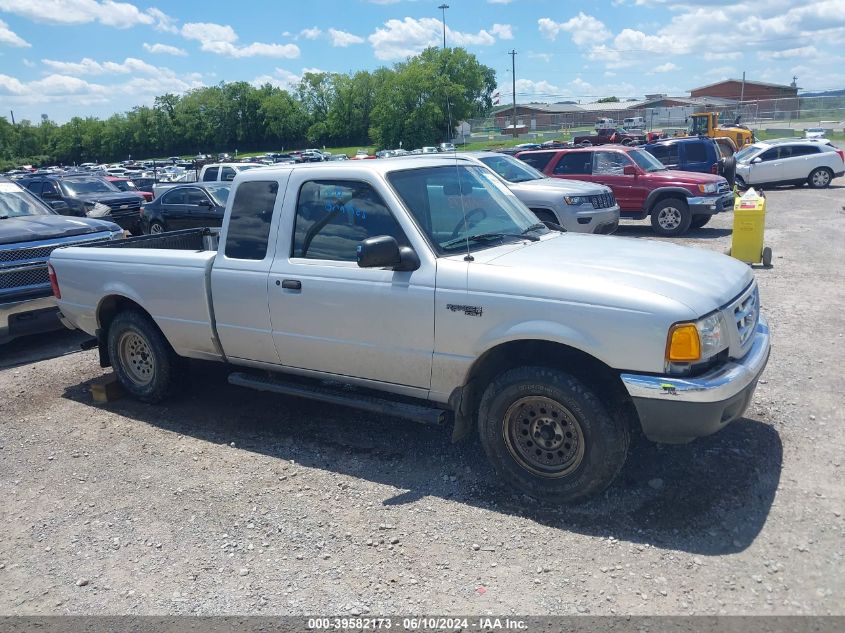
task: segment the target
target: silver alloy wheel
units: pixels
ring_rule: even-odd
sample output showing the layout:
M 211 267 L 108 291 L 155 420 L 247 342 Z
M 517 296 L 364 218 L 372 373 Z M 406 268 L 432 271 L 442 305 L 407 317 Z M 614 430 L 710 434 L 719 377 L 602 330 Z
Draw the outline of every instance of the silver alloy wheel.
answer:
M 676 230 L 681 225 L 682 219 L 682 215 L 679 209 L 670 206 L 662 208 L 658 213 L 658 225 L 663 229 L 669 231 Z
M 146 386 L 153 380 L 155 373 L 155 363 L 153 355 L 147 340 L 137 332 L 130 330 L 121 334 L 117 344 L 119 358 L 121 366 L 125 371 L 129 379 L 139 386 Z
M 164 232 L 164 228 L 161 224 L 157 222 L 153 222 L 150 226 L 150 233 L 153 234 L 160 234 Z
M 829 172 L 823 169 L 819 169 L 814 171 L 812 175 L 812 182 L 814 186 L 822 188 L 827 186 L 831 180 Z
M 585 439 L 579 423 L 571 411 L 560 403 L 550 398 L 542 396 L 527 396 L 516 401 L 508 409 L 504 417 L 503 434 L 506 447 L 513 458 L 521 467 L 538 476 L 552 479 L 564 477 L 577 469 L 583 460 L 585 449 Z

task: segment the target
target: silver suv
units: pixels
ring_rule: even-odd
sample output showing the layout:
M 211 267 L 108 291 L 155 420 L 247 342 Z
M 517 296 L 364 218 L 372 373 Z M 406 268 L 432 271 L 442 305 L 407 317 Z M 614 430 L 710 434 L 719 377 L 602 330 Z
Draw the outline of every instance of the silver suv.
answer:
M 555 223 L 570 232 L 610 234 L 616 231 L 619 221 L 620 209 L 610 188 L 603 185 L 574 180 L 565 180 L 549 178 L 534 168 L 509 155 L 493 152 L 461 152 L 457 157 L 485 166 L 499 176 L 507 187 L 542 221 Z

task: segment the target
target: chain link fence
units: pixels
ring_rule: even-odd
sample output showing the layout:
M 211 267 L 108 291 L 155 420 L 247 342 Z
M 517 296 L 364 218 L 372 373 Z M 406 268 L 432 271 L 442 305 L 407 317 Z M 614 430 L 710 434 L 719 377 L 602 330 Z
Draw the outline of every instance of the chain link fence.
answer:
M 764 133 L 785 136 L 801 136 L 806 128 L 822 127 L 830 135 L 845 134 L 845 96 L 799 97 L 778 99 L 746 100 L 742 102 L 720 99 L 718 106 L 702 98 L 700 103 L 673 104 L 673 99 L 665 98 L 666 106 L 659 103 L 625 102 L 601 104 L 517 104 L 515 130 L 513 108 L 501 108 L 485 118 L 473 119 L 462 123 L 457 130 L 459 142 L 490 141 L 502 141 L 516 137 L 527 140 L 566 139 L 575 133 L 594 129 L 598 121 L 609 120 L 605 125 L 629 126 L 647 130 L 660 130 L 670 133 L 687 128 L 689 115 L 697 112 L 718 111 L 720 125 L 732 125 L 739 119 L 741 124 Z

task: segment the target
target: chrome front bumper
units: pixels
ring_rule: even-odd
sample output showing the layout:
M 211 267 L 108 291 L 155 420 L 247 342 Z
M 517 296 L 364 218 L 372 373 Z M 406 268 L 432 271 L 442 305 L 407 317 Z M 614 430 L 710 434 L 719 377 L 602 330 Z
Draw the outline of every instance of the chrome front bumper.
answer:
M 758 380 L 768 361 L 771 346 L 769 329 L 766 321 L 761 315 L 756 328 L 751 348 L 742 359 L 729 362 L 701 376 L 690 378 L 644 375 L 624 373 L 620 377 L 635 405 L 645 434 L 652 440 L 675 443 L 684 442 L 716 432 L 731 421 L 741 416 L 749 404 Z

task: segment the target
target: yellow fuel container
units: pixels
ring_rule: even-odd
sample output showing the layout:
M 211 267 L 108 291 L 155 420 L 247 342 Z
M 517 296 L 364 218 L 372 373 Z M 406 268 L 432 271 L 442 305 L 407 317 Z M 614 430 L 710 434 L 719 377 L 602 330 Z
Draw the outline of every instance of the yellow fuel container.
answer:
M 762 192 L 758 194 L 752 187 L 740 197 L 735 199 L 732 239 L 730 255 L 739 260 L 750 264 L 762 262 L 766 267 L 770 266 L 772 253 L 770 248 L 764 246 L 764 236 L 766 205 L 766 199 Z

